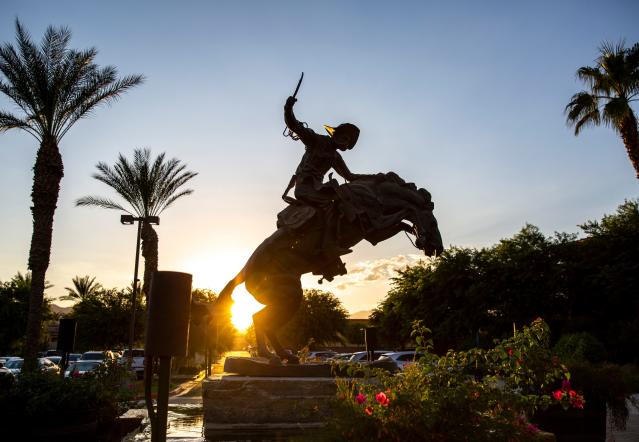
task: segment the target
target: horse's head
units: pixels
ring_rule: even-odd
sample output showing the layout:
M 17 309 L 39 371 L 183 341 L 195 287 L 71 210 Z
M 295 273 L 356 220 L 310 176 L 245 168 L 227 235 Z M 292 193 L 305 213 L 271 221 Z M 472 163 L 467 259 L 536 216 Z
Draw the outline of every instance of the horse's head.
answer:
M 416 218 L 414 221 L 414 228 L 416 237 L 415 246 L 424 252 L 428 256 L 439 255 L 444 251 L 441 235 L 439 231 L 437 221 L 433 214 L 434 205 L 431 199 L 431 194 L 425 189 L 421 188 L 416 190 L 423 201 L 417 208 L 416 213 Z

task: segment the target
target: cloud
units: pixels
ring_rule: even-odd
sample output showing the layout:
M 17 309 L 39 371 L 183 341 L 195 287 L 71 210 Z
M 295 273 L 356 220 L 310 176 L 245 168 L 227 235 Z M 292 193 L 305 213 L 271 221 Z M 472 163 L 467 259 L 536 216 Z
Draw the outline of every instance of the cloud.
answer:
M 388 281 L 397 275 L 398 270 L 401 270 L 408 266 L 414 265 L 421 261 L 425 260 L 424 256 L 415 254 L 399 255 L 389 258 L 366 261 L 361 261 L 347 267 L 348 274 L 337 278 L 333 283 L 328 284 L 331 289 L 340 290 L 345 290 L 354 286 L 362 286 L 381 281 Z

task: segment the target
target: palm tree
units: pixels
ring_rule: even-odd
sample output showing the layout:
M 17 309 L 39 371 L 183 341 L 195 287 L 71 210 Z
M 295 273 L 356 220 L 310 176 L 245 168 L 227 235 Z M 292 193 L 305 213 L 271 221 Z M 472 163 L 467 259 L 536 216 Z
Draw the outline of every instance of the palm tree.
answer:
M 128 161 L 121 153 L 113 167 L 101 162 L 96 165 L 98 172 L 92 176 L 110 187 L 128 204 L 130 210 L 120 203 L 106 198 L 95 196 L 82 197 L 76 201 L 76 206 L 94 206 L 110 209 L 120 210 L 141 218 L 152 216 L 157 216 L 179 198 L 190 194 L 194 191 L 190 189 L 179 189 L 198 173 L 185 171 L 186 166 L 174 158 L 165 162 L 165 153 L 160 154 L 155 160 L 151 160 L 151 153 L 149 149 L 135 149 L 133 162 Z M 143 222 L 141 235 L 142 241 L 142 254 L 145 264 L 143 292 L 147 295 L 150 284 L 151 276 L 158 267 L 158 236 L 151 224 Z
M 85 277 L 75 276 L 72 280 L 74 288 L 65 287 L 68 293 L 67 295 L 59 298 L 61 300 L 81 300 L 89 298 L 89 297 L 98 293 L 103 289 L 100 283 L 95 282 L 96 277 L 91 278 L 89 275 L 83 276 Z
M 585 83 L 589 89 L 575 94 L 565 109 L 567 114 L 567 123 L 574 126 L 576 136 L 584 126 L 604 124 L 611 127 L 621 135 L 629 157 L 639 179 L 639 139 L 636 115 L 631 106 L 632 102 L 637 100 L 639 92 L 639 42 L 630 48 L 624 48 L 624 42 L 614 45 L 604 42 L 599 49 L 601 55 L 597 58 L 595 67 L 586 66 L 579 68 L 576 76 Z
M 0 71 L 5 80 L 0 79 L 0 91 L 9 97 L 20 109 L 21 115 L 0 111 L 0 132 L 12 129 L 22 129 L 36 138 L 40 145 L 36 155 L 32 193 L 32 204 L 33 230 L 27 267 L 32 271 L 32 280 L 26 336 L 25 369 L 35 369 L 37 348 L 39 339 L 46 271 L 49 265 L 51 246 L 53 222 L 63 171 L 63 165 L 59 144 L 64 135 L 78 120 L 90 114 L 99 104 L 112 101 L 129 89 L 142 83 L 144 77 L 135 75 L 118 79 L 116 68 L 109 66 L 100 69 L 94 62 L 97 52 L 95 48 L 79 51 L 68 48 L 71 34 L 68 28 L 48 27 L 39 46 L 35 45 L 20 22 L 16 19 L 16 47 L 8 43 L 0 45 Z

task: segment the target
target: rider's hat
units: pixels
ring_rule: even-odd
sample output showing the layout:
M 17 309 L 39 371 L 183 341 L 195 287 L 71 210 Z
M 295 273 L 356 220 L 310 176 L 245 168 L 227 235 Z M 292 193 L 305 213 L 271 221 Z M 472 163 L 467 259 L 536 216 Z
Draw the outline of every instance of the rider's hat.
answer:
M 345 145 L 348 150 L 354 147 L 356 143 L 359 136 L 359 129 L 354 125 L 350 123 L 343 123 L 336 127 L 333 127 L 326 125 L 323 126 L 328 133 L 337 143 Z

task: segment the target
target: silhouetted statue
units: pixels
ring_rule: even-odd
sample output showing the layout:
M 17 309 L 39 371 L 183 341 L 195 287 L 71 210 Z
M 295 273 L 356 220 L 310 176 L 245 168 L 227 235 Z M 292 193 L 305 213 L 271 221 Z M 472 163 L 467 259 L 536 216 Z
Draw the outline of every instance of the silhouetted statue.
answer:
M 443 247 L 429 192 L 405 181 L 393 172 L 370 175 L 352 174 L 337 151 L 352 149 L 359 135 L 357 127 L 348 123 L 333 127 L 325 126 L 330 136 L 319 135 L 296 120 L 292 109 L 296 99 L 290 96 L 285 105 L 285 121 L 288 127 L 305 144 L 305 153 L 283 196 L 290 205 L 278 214 L 277 230 L 257 247 L 241 271 L 227 284 L 218 297 L 218 306 L 225 309 L 236 286 L 245 282 L 246 290 L 266 307 L 253 316 L 258 355 L 267 358 L 275 364 L 284 359 L 290 363 L 298 363 L 298 358 L 284 350 L 277 337 L 278 331 L 289 321 L 299 308 L 302 298 L 301 275 L 311 272 L 328 280 L 347 272 L 339 256 L 364 239 L 374 245 L 402 231 L 415 235 L 414 245 L 429 255 L 441 253 Z M 349 182 L 340 185 L 332 178 L 324 183 L 324 175 L 332 168 Z M 271 354 L 266 345 L 267 338 L 276 354 Z M 287 194 L 295 186 L 294 199 Z
M 338 182 L 331 177 L 328 182 L 324 182 L 325 175 L 331 168 L 347 181 L 351 181 L 364 176 L 351 173 L 339 152 L 352 149 L 355 145 L 359 136 L 359 130 L 355 125 L 348 123 L 341 124 L 335 128 L 324 124 L 329 136 L 317 134 L 296 119 L 293 110 L 294 103 L 298 100 L 291 96 L 287 99 L 284 109 L 284 117 L 286 125 L 296 138 L 304 142 L 305 150 L 303 156 L 282 197 L 287 202 L 294 205 L 305 204 L 314 209 L 320 211 L 326 216 L 337 216 L 336 211 L 330 209 L 337 197 Z M 328 256 L 349 253 L 349 249 L 340 249 L 335 239 L 336 233 L 329 228 L 324 233 L 321 250 Z M 288 192 L 294 187 L 295 200 L 289 197 Z M 284 211 L 280 216 L 281 222 L 286 223 L 282 218 L 292 212 Z

